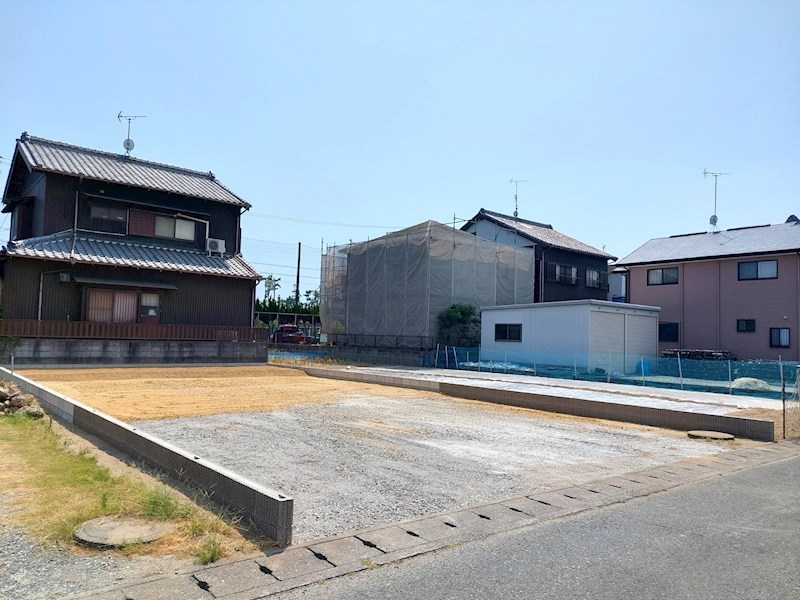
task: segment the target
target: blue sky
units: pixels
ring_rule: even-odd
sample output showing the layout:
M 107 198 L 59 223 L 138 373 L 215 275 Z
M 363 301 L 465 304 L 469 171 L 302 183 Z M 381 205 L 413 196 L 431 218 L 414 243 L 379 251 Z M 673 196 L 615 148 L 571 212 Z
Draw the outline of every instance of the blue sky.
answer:
M 298 242 L 303 242 L 301 291 L 318 287 L 320 245 L 364 240 L 429 219 L 445 222 L 472 217 L 481 207 L 509 214 L 514 210 L 512 179 L 528 180 L 519 186 L 519 216 L 552 224 L 556 229 L 622 258 L 652 237 L 707 230 L 714 199 L 714 179 L 704 179 L 703 170 L 731 172 L 719 180 L 718 211 L 720 228 L 781 222 L 800 209 L 800 3 L 795 0 L 711 1 L 405 1 L 117 2 L 0 0 L 0 156 L 9 159 L 20 132 L 119 153 L 127 128 L 115 118 L 118 113 L 147 115 L 132 124 L 137 157 L 213 172 L 254 208 L 243 218 L 244 254 L 262 273 L 278 276 L 285 296 L 293 287 Z M 6 179 L 9 163 L 0 159 L 0 178 Z

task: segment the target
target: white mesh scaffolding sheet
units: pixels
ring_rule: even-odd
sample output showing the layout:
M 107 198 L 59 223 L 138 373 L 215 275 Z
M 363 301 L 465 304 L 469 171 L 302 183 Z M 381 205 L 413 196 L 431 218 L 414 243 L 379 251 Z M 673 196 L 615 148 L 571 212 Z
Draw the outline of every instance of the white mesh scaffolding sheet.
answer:
M 370 343 L 381 345 L 416 345 L 415 339 L 436 337 L 438 331 L 437 315 L 453 304 L 470 303 L 477 307 L 529 303 L 534 301 L 534 249 L 491 242 L 434 221 L 428 222 L 363 243 L 329 247 L 322 260 L 320 313 L 323 327 L 327 333 L 374 336 Z

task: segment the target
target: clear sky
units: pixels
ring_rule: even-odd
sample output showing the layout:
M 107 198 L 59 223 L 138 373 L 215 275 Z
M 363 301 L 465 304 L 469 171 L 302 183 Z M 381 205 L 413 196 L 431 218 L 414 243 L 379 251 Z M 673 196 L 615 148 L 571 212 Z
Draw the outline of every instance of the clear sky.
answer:
M 280 277 L 283 296 L 292 292 L 298 242 L 303 242 L 301 291 L 318 287 L 321 245 L 363 240 L 430 219 L 445 222 L 473 217 L 481 207 L 511 215 L 514 209 L 512 179 L 519 179 L 519 216 L 553 225 L 556 229 L 621 258 L 651 238 L 707 230 L 714 200 L 714 180 L 703 178 L 703 170 L 731 172 L 719 179 L 718 212 L 720 228 L 779 222 L 800 211 L 800 8 L 798 0 L 549 1 L 326 0 L 312 1 L 0 1 L 0 156 L 9 159 L 20 133 L 121 153 L 127 126 L 116 119 L 117 113 L 147 115 L 133 123 L 134 156 L 212 172 L 226 185 L 254 206 L 243 218 L 243 254 L 265 275 Z M 7 179 L 9 161 L 0 159 L 0 178 Z

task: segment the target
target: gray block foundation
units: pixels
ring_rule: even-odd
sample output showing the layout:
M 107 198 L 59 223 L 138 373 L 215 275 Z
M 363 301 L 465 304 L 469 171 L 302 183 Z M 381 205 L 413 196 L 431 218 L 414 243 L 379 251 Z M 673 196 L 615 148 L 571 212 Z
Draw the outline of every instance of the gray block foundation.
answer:
M 18 345 L 3 355 L 2 360 L 8 365 L 12 353 L 17 364 L 105 364 L 222 363 L 246 363 L 267 362 L 267 342 L 235 341 L 189 341 L 133 340 L 67 339 L 41 338 L 21 338 Z
M 152 465 L 200 490 L 215 503 L 230 509 L 248 519 L 263 533 L 282 545 L 292 544 L 293 498 L 264 487 L 222 467 L 157 438 L 112 417 L 38 384 L 18 374 L 13 375 L 8 369 L 2 368 L 0 374 L 3 378 L 11 380 L 24 391 L 37 397 L 45 411 L 97 437 L 130 456 Z
M 610 420 L 684 431 L 698 429 L 729 433 L 737 437 L 770 442 L 775 442 L 774 422 L 760 419 L 682 411 L 665 408 L 657 408 L 559 396 L 555 393 L 550 395 L 416 379 L 406 376 L 397 377 L 359 372 L 312 367 L 286 367 L 303 369 L 308 375 L 314 376 L 439 392 L 455 397 L 533 409 L 576 416 Z

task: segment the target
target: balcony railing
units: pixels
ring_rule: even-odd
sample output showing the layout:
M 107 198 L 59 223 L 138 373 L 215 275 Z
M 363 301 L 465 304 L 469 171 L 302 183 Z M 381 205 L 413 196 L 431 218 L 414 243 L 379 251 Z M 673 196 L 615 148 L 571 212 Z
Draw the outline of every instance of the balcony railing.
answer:
M 10 336 L 24 338 L 122 339 L 135 340 L 232 341 L 268 341 L 268 329 L 262 328 L 220 326 L 123 323 L 100 323 L 77 321 L 47 321 L 3 319 L 0 323 L 0 336 Z

